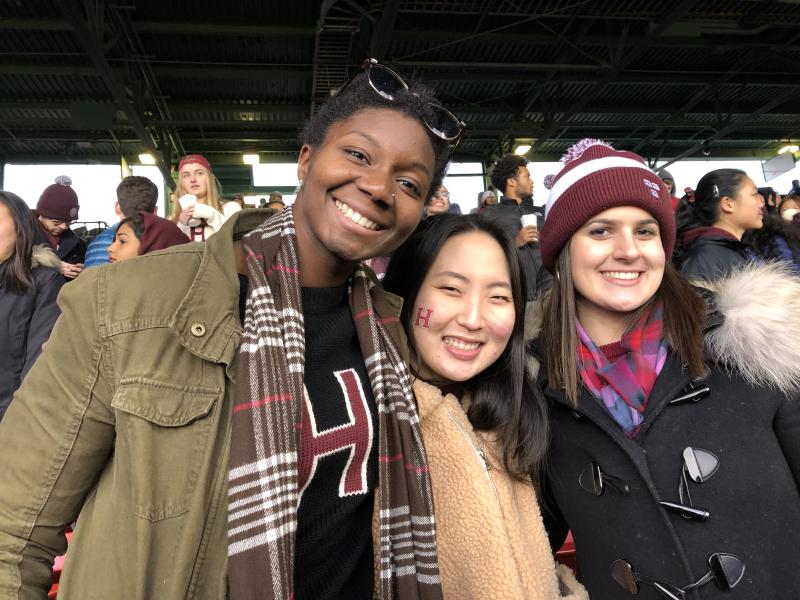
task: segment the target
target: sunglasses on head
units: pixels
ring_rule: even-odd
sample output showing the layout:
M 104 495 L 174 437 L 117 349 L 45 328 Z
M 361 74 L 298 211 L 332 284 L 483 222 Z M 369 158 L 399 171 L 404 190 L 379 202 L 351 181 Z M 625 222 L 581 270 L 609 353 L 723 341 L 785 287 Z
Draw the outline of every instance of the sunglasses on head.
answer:
M 451 144 L 450 158 L 461 141 L 466 127 L 465 123 L 457 118 L 454 114 L 438 103 L 427 102 L 424 106 L 422 121 L 429 131 L 440 139 Z M 375 58 L 369 58 L 364 61 L 361 66 L 366 73 L 368 83 L 375 92 L 388 101 L 393 102 L 398 100 L 398 95 L 409 90 L 407 83 L 393 70 L 381 64 Z M 352 77 L 337 93 L 337 95 L 343 93 L 356 77 Z

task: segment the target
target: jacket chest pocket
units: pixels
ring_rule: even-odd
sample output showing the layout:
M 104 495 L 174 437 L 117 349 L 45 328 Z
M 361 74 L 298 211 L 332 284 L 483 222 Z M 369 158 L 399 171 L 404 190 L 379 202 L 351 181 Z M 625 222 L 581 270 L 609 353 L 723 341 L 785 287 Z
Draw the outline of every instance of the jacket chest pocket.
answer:
M 153 521 L 175 517 L 188 511 L 193 492 L 204 470 L 204 459 L 214 436 L 210 433 L 217 400 L 221 397 L 222 391 L 203 387 L 179 386 L 138 377 L 121 379 L 111 403 L 116 412 L 117 436 L 114 459 L 117 471 L 117 485 L 121 486 L 120 492 L 130 494 L 133 511 L 139 517 Z

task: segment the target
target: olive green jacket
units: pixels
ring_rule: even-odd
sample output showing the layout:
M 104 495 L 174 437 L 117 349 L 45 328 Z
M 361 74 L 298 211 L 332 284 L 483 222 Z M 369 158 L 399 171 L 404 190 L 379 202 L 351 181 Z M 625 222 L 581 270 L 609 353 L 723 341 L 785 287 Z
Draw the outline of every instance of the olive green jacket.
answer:
M 227 541 L 227 472 L 235 359 L 242 330 L 238 311 L 239 283 L 234 264 L 232 233 L 256 227 L 272 210 L 238 212 L 206 244 L 192 243 L 82 273 L 76 281 L 64 287 L 58 301 L 63 313 L 41 355 L 21 387 L 0 425 L 0 598 L 46 598 L 53 557 L 65 551 L 64 526 L 78 519 L 59 589 L 59 600 L 221 599 L 226 597 Z

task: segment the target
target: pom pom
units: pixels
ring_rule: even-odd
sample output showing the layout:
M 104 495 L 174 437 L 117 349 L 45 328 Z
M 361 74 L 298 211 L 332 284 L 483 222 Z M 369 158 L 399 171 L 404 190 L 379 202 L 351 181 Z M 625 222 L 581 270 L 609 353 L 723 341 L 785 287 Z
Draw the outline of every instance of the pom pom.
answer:
M 548 174 L 544 179 L 544 187 L 548 190 L 552 189 L 555 179 L 555 175 L 553 174 Z
M 65 175 L 61 175 L 56 177 L 54 181 L 55 181 L 56 184 L 60 184 L 66 186 L 71 186 L 72 182 L 72 180 L 69 176 Z
M 565 165 L 579 158 L 590 146 L 599 145 L 605 146 L 613 150 L 614 148 L 606 142 L 598 139 L 590 138 L 586 138 L 581 140 L 568 149 L 564 156 L 560 159 Z

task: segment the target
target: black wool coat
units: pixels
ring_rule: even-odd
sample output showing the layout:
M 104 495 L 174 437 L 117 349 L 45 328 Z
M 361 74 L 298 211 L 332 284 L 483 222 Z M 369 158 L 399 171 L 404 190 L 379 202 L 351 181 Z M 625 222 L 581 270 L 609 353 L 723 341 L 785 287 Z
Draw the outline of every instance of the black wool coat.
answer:
M 543 512 L 554 549 L 562 544 L 567 528 L 571 529 L 576 545 L 579 577 L 593 600 L 615 600 L 633 597 L 611 577 L 612 562 L 621 558 L 631 563 L 639 575 L 682 588 L 694 583 L 708 572 L 708 558 L 715 553 L 734 554 L 745 562 L 744 576 L 734 589 L 723 591 L 712 582 L 685 594 L 688 600 L 797 600 L 800 596 L 800 399 L 796 378 L 800 377 L 800 367 L 789 373 L 800 352 L 800 338 L 771 331 L 775 352 L 786 351 L 791 358 L 776 387 L 754 382 L 765 374 L 750 364 L 744 375 L 734 364 L 742 357 L 719 356 L 710 359 L 708 377 L 695 382 L 677 356 L 671 352 L 648 400 L 643 425 L 635 438 L 629 438 L 607 413 L 601 402 L 583 387 L 577 409 L 568 403 L 562 391 L 547 388 L 547 373 L 538 373 L 550 406 L 552 430 Z M 688 481 L 693 505 L 711 513 L 707 521 L 690 520 L 663 507 L 661 501 L 679 503 L 679 486 L 683 464 L 682 453 L 687 446 L 709 451 L 719 459 L 719 469 L 704 483 Z M 731 325 L 712 319 L 706 336 L 721 332 L 730 337 L 731 347 L 744 344 L 744 354 L 757 359 Z M 601 496 L 592 494 L 591 463 L 597 463 L 605 477 Z M 642 600 L 661 600 L 666 597 L 644 582 L 637 597 Z M 696 401 L 675 402 L 678 398 L 707 385 L 710 393 Z M 800 308 L 800 284 L 796 284 L 796 306 Z M 746 319 L 758 318 L 756 309 Z M 733 282 L 728 288 L 735 291 L 739 285 Z
M 720 237 L 709 237 L 700 237 L 684 250 L 680 258 L 679 270 L 684 277 L 691 281 L 704 280 L 713 280 L 728 275 L 735 269 L 749 260 L 747 250 L 748 246 L 742 242 Z
M 501 195 L 500 200 L 494 205 L 488 206 L 480 213 L 483 218 L 493 222 L 507 232 L 512 239 L 516 237 L 522 227 L 521 221 L 522 215 L 537 214 L 543 216 L 545 207 L 536 207 L 531 198 L 527 198 L 521 203 Z M 529 243 L 518 249 L 524 269 L 526 282 L 526 299 L 530 301 L 550 288 L 551 284 L 551 275 L 543 268 L 539 243 Z
M 34 248 L 32 261 L 34 285 L 23 293 L 14 293 L 0 285 L 0 421 L 11 401 L 13 394 L 39 355 L 43 344 L 48 338 L 55 322 L 61 313 L 55 301 L 64 281 L 59 269 L 60 263 L 56 256 L 42 245 Z

